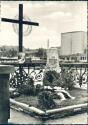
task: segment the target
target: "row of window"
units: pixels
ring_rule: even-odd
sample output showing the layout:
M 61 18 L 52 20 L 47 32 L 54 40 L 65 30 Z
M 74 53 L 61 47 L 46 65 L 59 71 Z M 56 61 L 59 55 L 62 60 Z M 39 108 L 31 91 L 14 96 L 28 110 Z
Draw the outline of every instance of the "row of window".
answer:
M 86 60 L 88 58 L 84 57 L 79 58 L 82 60 Z
M 85 56 L 83 56 L 79 58 L 75 57 L 66 57 L 63 59 L 68 60 L 76 60 L 74 61 L 81 60 L 87 60 L 87 57 Z

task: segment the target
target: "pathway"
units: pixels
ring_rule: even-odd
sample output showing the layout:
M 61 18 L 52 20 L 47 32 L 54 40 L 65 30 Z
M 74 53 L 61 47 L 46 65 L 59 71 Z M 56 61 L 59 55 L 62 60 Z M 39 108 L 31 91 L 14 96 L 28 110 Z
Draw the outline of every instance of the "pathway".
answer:
M 52 120 L 48 120 L 44 122 L 43 122 L 40 120 L 36 118 L 34 118 L 26 114 L 19 112 L 16 111 L 11 109 L 11 118 L 9 119 L 9 123 L 22 124 L 87 124 L 87 113 L 80 114 L 73 116 L 71 116 L 63 118 L 56 119 Z

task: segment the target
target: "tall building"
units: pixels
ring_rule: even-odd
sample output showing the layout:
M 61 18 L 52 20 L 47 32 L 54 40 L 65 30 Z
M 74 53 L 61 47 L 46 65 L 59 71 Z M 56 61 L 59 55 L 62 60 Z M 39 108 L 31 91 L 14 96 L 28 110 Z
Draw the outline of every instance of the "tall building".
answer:
M 83 31 L 73 31 L 75 32 L 71 32 L 61 33 L 61 54 L 62 56 L 66 56 L 74 54 L 83 54 L 87 47 L 87 33 Z

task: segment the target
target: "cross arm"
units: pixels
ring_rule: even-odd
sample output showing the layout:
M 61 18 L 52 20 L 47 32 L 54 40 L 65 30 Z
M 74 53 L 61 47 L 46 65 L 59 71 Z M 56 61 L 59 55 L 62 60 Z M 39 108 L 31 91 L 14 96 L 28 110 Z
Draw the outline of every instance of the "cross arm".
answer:
M 1 21 L 13 23 L 19 23 L 19 21 L 14 19 L 2 18 L 1 17 Z
M 39 26 L 39 23 L 33 22 L 29 21 L 31 22 L 27 21 L 22 21 L 22 23 L 28 25 Z
M 3 18 L 1 18 L 1 21 L 13 23 L 17 23 L 20 24 L 18 23 L 23 24 L 30 25 L 39 26 L 39 23 L 26 21 L 22 21 L 13 19 Z

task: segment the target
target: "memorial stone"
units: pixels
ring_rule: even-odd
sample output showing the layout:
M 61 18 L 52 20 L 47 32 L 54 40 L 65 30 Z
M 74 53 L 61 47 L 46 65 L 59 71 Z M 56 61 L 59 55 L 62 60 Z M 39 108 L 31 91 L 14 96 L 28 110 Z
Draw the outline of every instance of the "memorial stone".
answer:
M 57 72 L 61 71 L 60 70 L 59 63 L 59 55 L 58 48 L 51 48 L 47 49 L 47 66 L 46 64 L 47 69 L 54 70 Z

